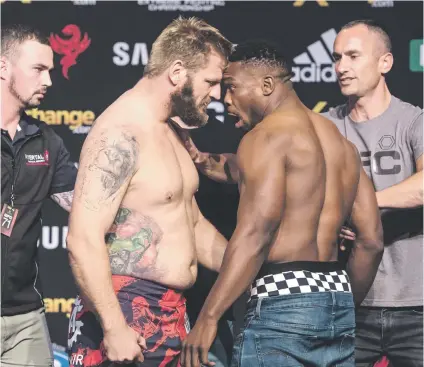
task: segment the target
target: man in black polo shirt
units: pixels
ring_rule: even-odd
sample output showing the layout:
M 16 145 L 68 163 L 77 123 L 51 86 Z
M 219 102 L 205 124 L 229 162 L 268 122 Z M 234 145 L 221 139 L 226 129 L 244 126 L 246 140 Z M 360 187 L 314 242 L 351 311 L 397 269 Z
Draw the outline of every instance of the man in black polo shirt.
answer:
M 1 353 L 0 364 L 4 366 L 52 366 L 53 360 L 38 276 L 38 267 L 36 261 L 37 244 L 41 231 L 41 210 L 44 199 L 50 197 L 66 210 L 70 211 L 76 174 L 76 169 L 69 159 L 69 155 L 60 137 L 46 124 L 26 115 L 24 109 L 39 105 L 51 83 L 50 71 L 53 67 L 53 53 L 49 45 L 48 38 L 36 30 L 26 26 L 15 25 L 2 27 L 1 38 L 1 204 Z

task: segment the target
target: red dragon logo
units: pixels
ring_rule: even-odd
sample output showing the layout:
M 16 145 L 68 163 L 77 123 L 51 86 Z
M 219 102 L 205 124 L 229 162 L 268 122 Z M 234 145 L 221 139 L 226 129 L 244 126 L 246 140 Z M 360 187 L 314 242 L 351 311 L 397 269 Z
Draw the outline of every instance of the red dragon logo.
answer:
M 61 55 L 64 55 L 60 62 L 62 66 L 62 72 L 65 78 L 69 80 L 68 71 L 71 66 L 76 65 L 76 60 L 79 54 L 85 51 L 90 45 L 91 41 L 88 37 L 88 33 L 85 33 L 83 38 L 81 38 L 81 32 L 78 26 L 73 24 L 69 24 L 62 29 L 62 33 L 71 37 L 68 39 L 63 39 L 57 35 L 52 33 L 49 38 L 50 45 L 55 52 Z

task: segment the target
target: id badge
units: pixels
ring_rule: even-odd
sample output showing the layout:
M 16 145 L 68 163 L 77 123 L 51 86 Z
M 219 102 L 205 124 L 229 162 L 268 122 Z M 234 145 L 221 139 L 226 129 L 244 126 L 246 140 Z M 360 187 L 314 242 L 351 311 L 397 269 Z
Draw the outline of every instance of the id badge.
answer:
M 9 237 L 11 235 L 18 213 L 18 209 L 10 206 L 11 205 L 5 204 L 4 205 L 1 214 L 1 233 Z

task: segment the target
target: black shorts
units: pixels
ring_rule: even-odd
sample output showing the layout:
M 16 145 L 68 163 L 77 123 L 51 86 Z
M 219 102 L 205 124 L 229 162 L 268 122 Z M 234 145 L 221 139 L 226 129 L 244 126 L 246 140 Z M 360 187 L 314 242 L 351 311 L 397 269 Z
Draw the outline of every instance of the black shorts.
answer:
M 112 276 L 113 285 L 123 313 L 129 326 L 138 332 L 146 339 L 147 349 L 143 354 L 145 359 L 143 363 L 135 363 L 131 366 L 150 367 L 162 367 L 179 366 L 179 359 L 182 343 L 189 330 L 188 318 L 186 314 L 186 301 L 181 291 L 175 290 L 153 282 L 126 276 Z M 112 365 L 106 358 L 103 342 L 103 334 L 101 326 L 94 313 L 86 308 L 81 298 L 77 297 L 74 303 L 70 319 L 68 341 L 68 348 L 70 367 L 89 367 L 99 366 L 104 367 Z

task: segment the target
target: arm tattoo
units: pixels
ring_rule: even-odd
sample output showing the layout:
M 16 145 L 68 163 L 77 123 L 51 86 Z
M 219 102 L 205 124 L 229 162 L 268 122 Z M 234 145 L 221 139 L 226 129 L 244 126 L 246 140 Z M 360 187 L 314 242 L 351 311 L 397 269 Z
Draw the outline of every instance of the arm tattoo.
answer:
M 55 201 L 58 205 L 68 212 L 70 212 L 72 204 L 73 197 L 74 195 L 74 190 L 67 192 L 58 193 L 51 195 L 51 199 Z
M 90 190 L 90 179 L 86 177 L 89 173 L 85 173 L 82 182 L 82 186 L 81 195 L 85 195 L 85 201 L 86 207 L 92 210 L 98 211 L 103 203 L 109 199 L 113 200 L 115 195 L 123 184 L 134 172 L 136 167 L 139 151 L 139 146 L 135 137 L 127 133 L 123 132 L 116 138 L 111 139 L 102 135 L 99 140 L 90 142 L 92 147 L 84 154 L 93 156 L 90 164 L 85 169 L 94 174 L 101 180 L 102 190 L 93 194 L 94 190 Z
M 138 277 L 153 274 L 156 279 L 159 275 L 155 266 L 158 253 L 158 246 L 163 236 L 163 232 L 156 222 L 152 218 L 130 209 L 121 207 L 119 209 L 113 224 L 106 236 L 105 241 L 107 245 L 109 253 L 112 274 Z
M 138 145 L 134 137 L 124 135 L 124 139 L 106 146 L 99 151 L 98 155 L 92 165 L 88 169 L 93 170 L 98 169 L 102 171 L 102 183 L 105 190 L 110 196 L 117 192 L 122 184 L 130 175 L 135 167 L 138 151 Z

